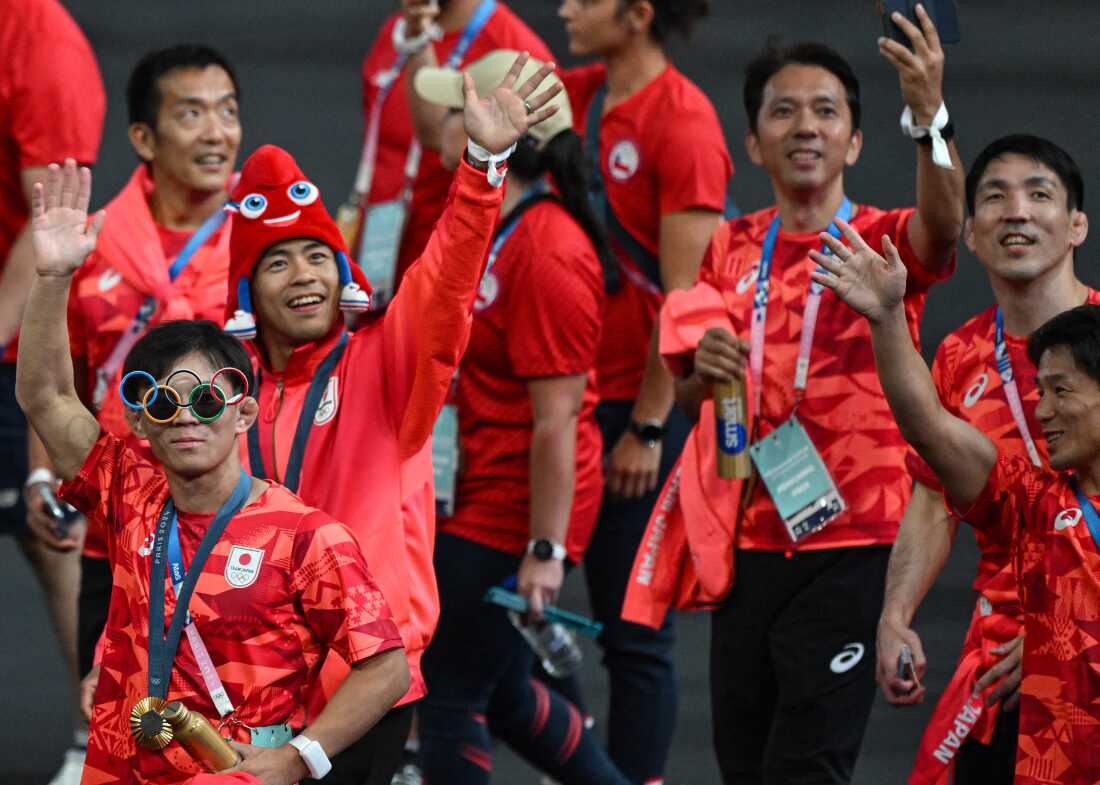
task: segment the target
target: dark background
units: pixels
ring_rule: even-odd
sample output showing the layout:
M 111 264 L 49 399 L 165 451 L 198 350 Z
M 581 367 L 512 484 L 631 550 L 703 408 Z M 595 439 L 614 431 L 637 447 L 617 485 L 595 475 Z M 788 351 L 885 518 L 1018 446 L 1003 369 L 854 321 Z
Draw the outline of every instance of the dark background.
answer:
M 277 143 L 292 151 L 332 209 L 343 199 L 353 180 L 362 130 L 360 64 L 383 19 L 396 5 L 395 0 L 238 1 L 72 0 L 66 3 L 96 50 L 108 94 L 108 114 L 100 160 L 95 173 L 95 203 L 104 204 L 127 180 L 135 161 L 125 137 L 125 82 L 130 69 L 145 51 L 185 41 L 205 42 L 225 52 L 239 71 L 245 135 L 241 159 L 262 143 Z M 1046 135 L 1066 147 L 1081 165 L 1088 188 L 1094 188 L 1100 167 L 1098 94 L 1100 5 L 1093 0 L 962 0 L 963 43 L 947 50 L 945 92 L 964 162 L 995 137 L 1016 131 Z M 849 59 L 862 80 L 865 140 L 862 158 L 849 174 L 847 191 L 855 200 L 890 207 L 914 203 L 916 154 L 897 129 L 901 105 L 896 74 L 877 54 L 875 40 L 881 29 L 872 0 L 713 0 L 713 11 L 689 45 L 673 44 L 674 62 L 709 94 L 718 110 L 737 169 L 733 192 L 744 211 L 766 207 L 772 199 L 767 177 L 746 159 L 742 142 L 745 126 L 740 96 L 744 65 L 770 33 L 792 40 L 812 38 L 829 43 Z M 5 608 L 0 649 L 0 672 L 7 675 L 1 704 L 10 724 L 0 748 L 0 783 L 46 783 L 69 739 L 67 682 L 35 580 L 11 541 L 0 541 L 0 556 L 7 567 L 0 577 L 0 607 Z M 680 617 L 682 704 L 677 735 L 667 774 L 669 785 L 719 782 L 710 748 L 706 653 L 708 634 L 705 616 Z M 947 569 L 923 606 L 916 622 L 928 649 L 930 695 L 936 695 L 951 671 L 973 603 L 969 588 L 976 558 L 972 535 L 965 530 Z M 879 698 L 874 711 L 854 781 L 863 785 L 904 782 L 930 706 L 894 711 Z M 988 285 L 977 262 L 963 248 L 955 277 L 931 293 L 922 330 L 928 355 L 944 335 L 991 302 Z M 510 5 L 539 33 L 567 66 L 570 62 L 555 0 L 511 0 Z M 539 778 L 502 749 L 497 757 L 494 782 L 535 784 Z M 605 680 L 593 649 L 583 672 L 599 717 Z M 1092 257 L 1093 239 L 1078 256 L 1079 275 L 1094 286 L 1100 282 Z M 566 604 L 581 609 L 585 602 L 578 577 L 571 579 Z

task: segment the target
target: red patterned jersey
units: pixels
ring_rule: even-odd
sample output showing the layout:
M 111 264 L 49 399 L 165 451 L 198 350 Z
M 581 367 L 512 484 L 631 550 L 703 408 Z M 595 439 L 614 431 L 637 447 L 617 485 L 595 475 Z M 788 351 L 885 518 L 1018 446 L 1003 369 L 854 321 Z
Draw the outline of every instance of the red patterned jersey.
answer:
M 593 415 L 597 401 L 595 370 L 603 295 L 602 271 L 591 242 L 569 214 L 556 202 L 546 201 L 527 210 L 503 246 L 493 268 L 482 278 L 469 345 L 461 364 L 457 394 L 462 458 L 454 516 L 441 524 L 440 529 L 519 556 L 529 540 L 530 451 L 532 436 L 532 414 L 528 382 L 540 378 L 586 373 L 588 381 L 578 419 L 575 458 L 576 473 L 572 513 L 566 545 L 571 559 L 578 562 L 586 547 L 598 512 L 602 492 L 601 437 Z
M 189 609 L 241 723 L 255 727 L 286 722 L 298 730 L 312 720 L 304 715 L 305 698 L 329 649 L 352 664 L 402 644 L 387 604 L 369 572 L 356 539 L 344 525 L 305 504 L 282 486 L 272 484 L 257 500 L 246 506 L 231 520 L 202 570 Z M 90 452 L 78 476 L 61 488 L 63 497 L 105 528 L 111 538 L 113 584 L 99 684 L 96 689 L 84 778 L 85 785 L 116 782 L 178 783 L 204 770 L 176 742 L 157 754 L 136 747 L 128 727 L 131 706 L 147 694 L 150 571 L 153 536 L 158 517 L 169 495 L 164 472 L 127 448 L 122 441 L 104 432 Z M 219 719 L 185 635 L 174 660 L 168 695 L 217 724 Z M 188 565 L 214 515 L 179 513 L 179 533 L 184 562 Z M 165 578 L 165 632 L 175 606 L 172 584 Z M 248 741 L 248 730 L 234 723 L 232 732 L 237 741 Z
M 378 154 L 368 202 L 373 204 L 399 198 L 405 186 L 405 166 L 414 131 L 403 77 L 389 92 L 382 110 Z M 436 221 L 443 212 L 453 175 L 443 167 L 438 151 L 423 149 L 399 257 L 398 271 L 401 275 L 423 251 Z M 529 52 L 532 57 L 548 63 L 554 59 L 545 43 L 510 9 L 498 0 L 495 11 L 469 47 L 461 64 L 468 65 L 497 48 Z M 392 43 L 393 26 L 402 14 L 394 13 L 382 27 L 362 65 L 364 124 L 368 122 L 372 107 L 381 93 L 380 78 L 396 63 L 397 55 Z M 445 62 L 461 38 L 461 31 L 450 31 L 432 45 L 439 64 Z
M 798 548 L 807 550 L 892 543 L 912 486 L 905 465 L 906 445 L 898 430 L 878 381 L 867 322 L 826 289 L 820 303 L 806 389 L 796 413 L 824 462 L 848 508 L 823 529 L 800 542 Z M 794 234 L 781 231 L 774 250 L 766 324 L 761 411 L 758 416 L 758 438 L 768 434 L 791 416 L 795 404 L 793 383 L 811 271 L 815 268 L 807 253 L 822 246 L 817 233 Z M 704 259 L 700 278 L 726 294 L 737 335 L 748 341 L 761 248 L 776 211 L 774 207 L 728 222 L 719 228 Z M 918 342 L 919 322 L 930 284 L 951 274 L 953 264 L 937 275 L 921 267 L 909 242 L 907 229 L 914 209 L 885 210 L 859 205 L 850 224 L 880 253 L 882 236 L 887 234 L 897 246 L 909 275 L 905 298 L 905 312 L 914 341 Z M 739 524 L 735 547 L 758 550 L 787 550 L 793 544 L 768 492 L 760 485 Z
M 718 116 L 707 95 L 671 65 L 635 95 L 605 111 L 599 126 L 600 169 L 609 201 L 620 223 L 652 256 L 659 256 L 661 216 L 696 208 L 721 212 L 725 206 L 727 188 L 733 169 Z M 659 284 L 644 274 L 625 251 L 613 242 L 622 272 L 622 289 L 608 295 L 598 365 L 600 399 L 634 401 L 643 377 L 653 329 L 663 298 Z M 606 66 L 595 65 L 565 71 L 561 75 L 571 102 L 577 133 L 585 135 L 589 108 L 600 87 L 606 83 Z
M 948 411 L 971 424 L 995 443 L 1001 455 L 1029 460 L 1025 444 L 1009 407 L 994 355 L 996 306 L 973 317 L 943 340 L 934 359 L 932 373 L 941 403 Z M 981 554 L 974 590 L 987 593 L 998 574 L 1005 570 L 1010 580 L 997 580 L 989 600 L 1015 603 L 1016 591 L 1010 563 L 1011 530 L 978 529 L 976 534 Z M 1029 431 L 1044 466 L 1048 465 L 1047 451 L 1035 413 L 1039 398 L 1034 366 L 1026 354 L 1026 338 L 1006 334 L 1005 340 Z M 907 461 L 913 478 L 942 494 L 942 486 L 926 463 L 910 448 Z M 1100 294 L 1090 288 L 1087 303 L 1100 303 Z
M 1016 785 L 1092 785 L 1100 779 L 1100 663 L 1100 555 L 1066 475 L 1038 469 L 1025 459 L 1003 456 L 998 459 L 980 497 L 967 509 L 959 509 L 958 516 L 978 528 L 998 526 L 1006 518 L 1012 522 L 1017 538 L 1015 559 L 1025 630 Z M 1089 499 L 1095 507 L 1100 497 Z

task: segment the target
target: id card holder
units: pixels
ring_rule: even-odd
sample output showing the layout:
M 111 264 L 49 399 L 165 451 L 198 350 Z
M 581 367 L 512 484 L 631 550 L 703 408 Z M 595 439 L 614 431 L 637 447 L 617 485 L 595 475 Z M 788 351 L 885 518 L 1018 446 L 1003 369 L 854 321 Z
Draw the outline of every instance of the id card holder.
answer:
M 774 431 L 750 446 L 750 454 L 760 476 L 785 524 L 792 541 L 796 543 L 825 527 L 830 521 L 847 508 L 814 445 L 796 417 L 793 416 Z
M 287 723 L 282 724 L 250 728 L 251 739 L 250 743 L 254 746 L 266 748 L 278 748 L 289 742 L 293 737 L 293 731 Z
M 392 297 L 396 274 L 396 267 L 408 210 L 405 200 L 396 199 L 369 206 L 366 211 L 366 216 L 358 258 L 361 267 L 372 287 L 372 309 L 375 302 L 379 307 L 386 304 Z
M 445 403 L 433 427 L 432 440 L 432 459 L 437 516 L 448 517 L 453 515 L 455 502 L 456 482 L 459 452 L 458 433 L 458 417 L 457 406 Z

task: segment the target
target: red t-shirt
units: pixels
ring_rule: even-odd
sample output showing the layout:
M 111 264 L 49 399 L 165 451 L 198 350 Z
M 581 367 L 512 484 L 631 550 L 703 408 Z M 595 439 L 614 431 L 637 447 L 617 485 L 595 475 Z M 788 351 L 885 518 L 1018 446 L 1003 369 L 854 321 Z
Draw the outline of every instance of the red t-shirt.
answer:
M 366 566 L 359 543 L 346 527 L 275 483 L 231 520 L 204 566 L 188 609 L 242 724 L 262 726 L 286 722 L 300 731 L 311 719 L 304 714 L 306 696 L 329 649 L 353 664 L 402 644 L 385 599 Z M 175 742 L 158 754 L 137 747 L 128 728 L 131 707 L 148 693 L 149 591 L 153 532 L 169 493 L 164 471 L 126 448 L 121 440 L 105 433 L 100 436 L 76 478 L 62 486 L 62 496 L 109 532 L 112 542 L 113 591 L 105 632 L 105 644 L 90 729 L 84 782 L 178 783 L 205 769 Z M 171 676 L 167 700 L 179 700 L 217 725 L 220 721 L 189 643 L 181 639 Z M 185 564 L 189 564 L 213 515 L 179 514 L 180 542 Z M 165 632 L 175 607 L 175 593 L 165 579 Z M 248 742 L 250 732 L 241 724 L 226 726 L 237 741 Z
M 107 101 L 98 67 L 89 42 L 61 4 L 55 0 L 9 0 L 0 14 L 0 47 L 4 64 L 0 71 L 0 272 L 5 265 L 12 246 L 30 216 L 20 176 L 23 170 L 62 161 L 69 156 L 88 166 L 96 162 Z M 16 341 L 9 343 L 3 359 L 14 363 Z
M 994 355 L 996 305 L 973 317 L 945 338 L 938 348 L 932 370 L 940 401 L 949 412 L 971 424 L 995 443 L 1001 455 L 1030 461 L 1024 442 L 1009 408 Z M 1010 562 L 1011 531 L 984 529 L 975 530 L 981 554 L 974 590 L 985 593 L 993 586 L 995 595 L 988 598 L 994 602 L 1016 601 L 1016 586 Z M 1047 449 L 1034 413 L 1039 399 L 1034 367 L 1027 355 L 1027 338 L 1006 335 L 1006 344 L 1030 434 L 1044 466 L 1048 466 Z M 942 494 L 942 485 L 924 461 L 910 448 L 907 459 L 912 477 L 928 487 Z M 1090 288 L 1086 303 L 1100 303 L 1100 294 Z M 993 581 L 1000 572 L 1006 574 L 1000 579 Z
M 1017 539 L 1014 557 L 1024 618 L 1024 647 L 1016 785 L 1093 785 L 1100 777 L 1100 669 L 1100 555 L 1066 475 L 1036 468 L 1025 459 L 1003 456 L 998 459 L 979 498 L 967 509 L 958 508 L 958 516 L 979 528 L 998 527 L 1006 517 L 1012 521 Z M 1095 507 L 1100 499 L 1092 496 L 1090 503 Z
M 658 256 L 661 216 L 694 208 L 722 212 L 733 168 L 717 114 L 707 95 L 671 65 L 643 89 L 604 114 L 599 129 L 600 167 L 608 199 L 619 221 L 640 244 L 654 256 Z M 622 289 L 608 295 L 598 365 L 600 399 L 633 401 L 637 395 L 649 351 L 652 331 L 663 297 L 660 285 L 646 277 L 623 249 L 613 242 L 622 273 Z M 576 131 L 584 137 L 589 107 L 599 88 L 606 82 L 606 67 L 599 64 L 562 72 L 562 79 L 571 100 Z
M 441 523 L 441 530 L 520 556 L 529 540 L 530 460 L 533 421 L 528 382 L 536 378 L 586 374 L 588 379 L 578 420 L 575 454 L 576 473 L 573 505 L 566 545 L 571 559 L 578 563 L 587 545 L 598 511 L 602 490 L 601 437 L 593 415 L 597 401 L 595 362 L 599 342 L 603 293 L 602 269 L 590 241 L 570 215 L 556 202 L 546 201 L 527 210 L 503 246 L 494 266 L 482 279 L 470 341 L 461 365 L 457 394 L 462 469 L 458 479 L 455 516 Z
M 378 152 L 368 203 L 373 204 L 398 198 L 404 189 L 406 158 L 414 136 L 405 83 L 403 78 L 391 88 L 382 112 Z M 442 213 L 453 175 L 442 166 L 438 151 L 423 150 L 398 262 L 398 276 L 422 253 L 436 221 Z M 495 49 L 510 49 L 529 52 L 531 56 L 545 62 L 554 59 L 545 43 L 506 5 L 498 0 L 495 11 L 468 49 L 461 65 L 468 65 Z M 362 65 L 364 127 L 368 123 L 372 107 L 380 92 L 378 77 L 392 68 L 398 58 L 392 44 L 392 28 L 402 14 L 396 13 L 384 24 Z M 461 38 L 462 30 L 449 32 L 433 46 L 437 60 L 441 65 L 445 62 Z
M 912 486 L 905 464 L 907 446 L 898 430 L 878 381 L 867 322 L 827 289 L 822 294 L 810 360 L 807 387 L 796 414 L 822 458 L 848 508 L 823 529 L 801 541 L 797 547 L 806 550 L 893 543 Z M 774 252 L 766 324 L 761 409 L 758 415 L 759 439 L 790 418 L 795 404 L 793 384 L 801 336 L 802 317 L 814 264 L 808 257 L 809 250 L 822 247 L 818 233 L 793 234 L 780 231 Z M 762 244 L 776 212 L 774 207 L 726 223 L 719 228 L 704 259 L 699 277 L 724 293 L 735 292 L 730 307 L 736 334 L 748 342 Z M 891 236 L 909 273 L 905 297 L 906 317 L 915 343 L 919 341 L 919 322 L 929 286 L 951 274 L 953 263 L 938 275 L 919 265 L 906 232 L 914 209 L 885 210 L 857 205 L 851 224 L 880 254 L 882 235 Z M 791 550 L 791 540 L 771 498 L 761 483 L 739 524 L 735 547 L 753 550 Z

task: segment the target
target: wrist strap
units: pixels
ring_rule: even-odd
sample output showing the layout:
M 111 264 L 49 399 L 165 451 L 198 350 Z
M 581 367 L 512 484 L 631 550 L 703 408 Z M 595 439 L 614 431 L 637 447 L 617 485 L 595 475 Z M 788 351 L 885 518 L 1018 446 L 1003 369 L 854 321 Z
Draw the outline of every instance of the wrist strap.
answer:
M 24 487 L 29 487 L 36 484 L 43 483 L 47 483 L 51 484 L 56 480 L 55 476 L 51 470 L 45 467 L 38 467 L 29 473 L 24 483 Z
M 471 139 L 468 139 L 467 152 L 472 159 L 488 164 L 487 175 L 488 182 L 495 188 L 499 188 L 504 181 L 504 177 L 507 171 L 507 167 L 498 170 L 496 165 L 507 160 L 516 148 L 515 142 L 507 149 L 500 153 L 494 154 L 482 147 Z
M 954 168 L 947 145 L 948 140 L 953 134 L 953 126 L 949 131 L 947 140 L 942 132 L 950 125 L 950 118 L 944 102 L 941 103 L 930 125 L 926 126 L 915 125 L 913 113 L 910 107 L 906 106 L 900 118 L 901 129 L 907 136 L 914 140 L 919 141 L 927 137 L 931 139 L 933 161 L 938 167 L 950 170 Z
M 442 32 L 434 23 L 425 28 L 419 35 L 411 38 L 406 37 L 405 31 L 407 26 L 406 20 L 403 16 L 396 21 L 392 33 L 392 43 L 395 50 L 398 54 L 407 57 L 419 53 L 433 40 L 441 40 Z

